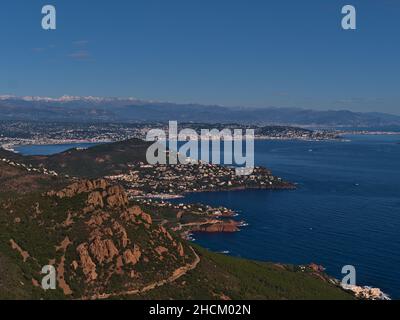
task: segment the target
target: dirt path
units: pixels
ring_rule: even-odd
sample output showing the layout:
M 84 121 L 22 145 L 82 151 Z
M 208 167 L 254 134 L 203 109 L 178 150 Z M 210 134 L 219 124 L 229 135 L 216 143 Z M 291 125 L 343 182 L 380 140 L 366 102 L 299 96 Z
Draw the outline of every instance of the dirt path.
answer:
M 195 269 L 200 262 L 200 258 L 193 248 L 191 247 L 192 252 L 195 256 L 195 260 L 191 263 L 179 268 L 175 270 L 171 276 L 166 279 L 155 282 L 148 285 L 140 289 L 138 289 L 116 293 L 107 293 L 95 295 L 88 297 L 83 297 L 82 300 L 91 300 L 106 299 L 119 296 L 140 294 L 147 292 L 162 286 L 173 282 L 185 275 L 190 271 Z

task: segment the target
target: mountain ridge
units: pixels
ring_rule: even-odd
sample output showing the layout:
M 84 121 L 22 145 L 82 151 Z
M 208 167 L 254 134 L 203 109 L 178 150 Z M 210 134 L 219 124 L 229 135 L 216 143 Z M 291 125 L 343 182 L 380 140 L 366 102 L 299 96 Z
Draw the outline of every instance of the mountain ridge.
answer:
M 26 96 L 22 97 L 3 95 L 0 99 L 0 120 L 39 120 L 83 122 L 87 121 L 106 122 L 165 122 L 173 120 L 184 122 L 213 122 L 227 123 L 232 122 L 277 125 L 290 125 L 332 127 L 363 127 L 400 126 L 400 116 L 377 112 L 355 112 L 347 110 L 332 110 L 322 111 L 309 109 L 295 108 L 261 107 L 230 107 L 218 105 L 205 105 L 193 103 L 180 104 L 171 102 L 147 101 L 134 98 L 105 98 L 89 96 L 85 97 L 71 96 L 63 96 L 59 98 Z

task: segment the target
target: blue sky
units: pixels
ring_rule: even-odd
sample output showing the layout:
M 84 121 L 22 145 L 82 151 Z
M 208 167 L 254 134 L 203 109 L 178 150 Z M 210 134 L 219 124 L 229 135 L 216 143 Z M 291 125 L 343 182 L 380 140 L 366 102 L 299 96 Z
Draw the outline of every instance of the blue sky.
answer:
M 274 106 L 322 109 L 347 109 L 359 111 L 378 111 L 400 114 L 400 2 L 396 0 L 318 0 L 282 0 L 276 1 L 258 0 L 116 0 L 112 1 L 76 0 L 2 0 L 0 14 L 0 94 L 55 96 L 65 95 L 126 96 L 155 100 L 239 106 Z M 57 10 L 57 31 L 45 31 L 41 29 L 41 7 L 46 4 L 54 4 Z M 346 4 L 353 4 L 357 10 L 357 31 L 345 31 L 341 29 L 341 7 Z

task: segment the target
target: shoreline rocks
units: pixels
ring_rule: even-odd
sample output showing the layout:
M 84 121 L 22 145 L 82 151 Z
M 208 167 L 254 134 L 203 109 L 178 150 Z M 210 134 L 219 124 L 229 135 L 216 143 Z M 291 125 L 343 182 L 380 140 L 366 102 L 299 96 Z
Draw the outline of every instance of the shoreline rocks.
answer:
M 354 294 L 356 298 L 363 300 L 391 300 L 389 296 L 383 292 L 382 291 L 381 289 L 367 286 L 363 286 L 347 285 L 341 284 L 341 288 Z
M 240 231 L 239 227 L 241 223 L 233 220 L 217 220 L 215 221 L 210 221 L 210 224 L 206 224 L 195 226 L 192 229 L 193 232 L 214 233 L 232 233 Z

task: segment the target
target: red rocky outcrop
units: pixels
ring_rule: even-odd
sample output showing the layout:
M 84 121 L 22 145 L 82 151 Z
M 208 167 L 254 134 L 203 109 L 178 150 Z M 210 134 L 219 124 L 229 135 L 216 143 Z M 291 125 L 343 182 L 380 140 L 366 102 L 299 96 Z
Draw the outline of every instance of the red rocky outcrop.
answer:
M 124 212 L 121 214 L 121 218 L 126 222 L 139 223 L 141 222 L 137 220 L 141 220 L 150 225 L 152 224 L 152 219 L 150 215 L 143 212 L 140 207 L 136 206 L 129 208 Z
M 82 193 L 89 192 L 99 189 L 105 190 L 109 185 L 108 185 L 107 181 L 103 179 L 98 179 L 100 180 L 81 180 L 72 184 L 65 188 L 57 192 L 55 191 L 51 191 L 47 193 L 47 195 L 52 196 L 56 196 L 59 198 L 70 198 Z
M 99 237 L 96 237 L 94 241 L 91 244 L 89 248 L 90 248 L 90 252 L 95 258 L 99 263 L 107 262 L 111 262 L 112 261 L 114 257 L 119 255 L 119 252 L 112 240 L 110 239 L 101 240 Z
M 108 206 L 113 207 L 122 207 L 127 205 L 128 203 L 128 198 L 126 193 L 124 189 L 120 186 L 116 185 L 116 186 L 109 187 L 107 190 L 107 202 Z
M 141 256 L 141 252 L 139 247 L 136 245 L 135 245 L 133 250 L 129 249 L 124 252 L 124 260 L 125 264 L 129 264 L 134 265 L 138 263 Z
M 86 278 L 86 281 L 89 282 L 96 280 L 98 276 L 96 272 L 96 265 L 90 257 L 88 249 L 87 244 L 82 244 L 77 247 L 77 251 L 80 257 L 80 265 Z
M 94 207 L 98 207 L 103 208 L 104 206 L 103 198 L 101 193 L 99 191 L 95 191 L 95 192 L 90 193 L 88 197 L 87 204 L 90 205 Z
M 240 231 L 238 222 L 232 220 L 229 220 L 225 221 L 219 221 L 208 224 L 198 226 L 197 228 L 193 228 L 193 231 L 201 232 L 216 233 L 222 232 L 229 233 Z

